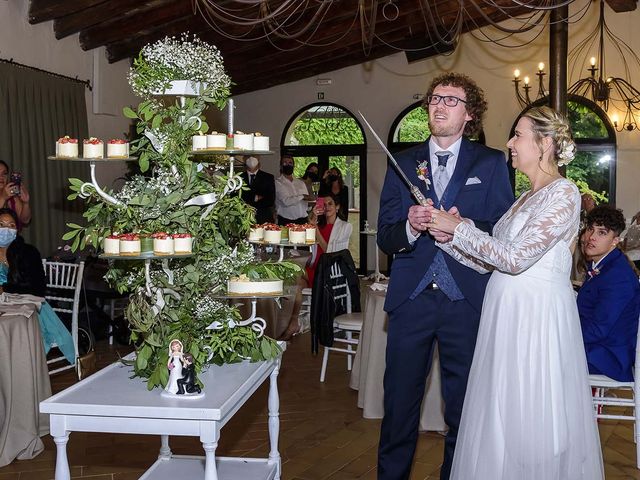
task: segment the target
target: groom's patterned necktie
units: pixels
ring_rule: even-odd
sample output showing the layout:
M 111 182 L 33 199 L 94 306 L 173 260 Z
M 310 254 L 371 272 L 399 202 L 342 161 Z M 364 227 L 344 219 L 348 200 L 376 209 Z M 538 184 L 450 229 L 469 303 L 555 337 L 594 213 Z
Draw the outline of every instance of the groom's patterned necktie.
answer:
M 434 180 L 435 192 L 438 198 L 441 199 L 449 181 L 450 177 L 446 167 L 448 159 L 453 155 L 447 151 L 436 152 L 435 155 L 438 161 L 438 166 L 434 172 Z

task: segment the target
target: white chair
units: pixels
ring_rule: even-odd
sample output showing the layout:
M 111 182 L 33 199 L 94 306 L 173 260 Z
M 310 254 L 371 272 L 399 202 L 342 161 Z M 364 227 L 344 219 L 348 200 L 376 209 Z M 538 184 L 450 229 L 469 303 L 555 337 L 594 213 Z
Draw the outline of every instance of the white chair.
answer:
M 312 288 L 302 288 L 302 301 L 300 310 L 298 315 L 299 333 L 303 333 L 310 330 L 310 318 L 311 308 Z
M 49 375 L 69 369 L 75 368 L 78 375 L 80 375 L 79 368 L 77 368 L 79 355 L 78 350 L 78 318 L 80 299 L 80 295 L 84 270 L 84 260 L 77 264 L 49 261 L 43 259 L 43 265 L 45 273 L 48 292 L 45 296 L 46 300 L 51 304 L 53 310 L 59 313 L 64 313 L 71 314 L 71 332 L 73 341 L 75 356 L 73 364 L 61 366 L 50 370 Z M 48 366 L 66 360 L 64 356 L 60 356 L 47 361 Z M 52 343 L 51 347 L 58 347 Z
M 636 460 L 637 468 L 640 469 L 640 426 L 639 422 L 640 410 L 640 381 L 622 382 L 614 380 L 607 376 L 592 374 L 589 377 L 590 385 L 594 391 L 593 401 L 597 419 L 625 420 L 634 421 L 634 441 L 636 445 Z M 604 414 L 604 408 L 609 406 L 634 409 L 631 415 L 617 414 Z M 606 389 L 613 389 L 627 391 L 631 393 L 631 398 L 622 398 L 615 396 L 604 396 Z M 634 377 L 636 376 L 637 368 L 640 364 L 640 330 L 636 344 L 636 351 L 634 373 Z
M 341 303 L 347 313 L 336 316 L 333 323 L 334 331 L 334 345 L 338 343 L 346 345 L 346 347 L 338 347 L 334 346 L 330 347 L 324 346 L 324 350 L 321 370 L 320 381 L 324 383 L 329 354 L 330 351 L 342 352 L 347 354 L 347 368 L 350 372 L 352 368 L 352 357 L 356 352 L 355 346 L 359 345 L 359 336 L 362 329 L 363 319 L 361 312 L 352 312 L 351 295 L 346 277 L 342 273 L 338 265 L 335 264 L 330 267 L 330 278 L 333 285 L 333 294 L 334 302 Z M 336 333 L 344 333 L 345 338 L 335 337 Z M 358 338 L 354 338 L 353 333 L 357 333 Z

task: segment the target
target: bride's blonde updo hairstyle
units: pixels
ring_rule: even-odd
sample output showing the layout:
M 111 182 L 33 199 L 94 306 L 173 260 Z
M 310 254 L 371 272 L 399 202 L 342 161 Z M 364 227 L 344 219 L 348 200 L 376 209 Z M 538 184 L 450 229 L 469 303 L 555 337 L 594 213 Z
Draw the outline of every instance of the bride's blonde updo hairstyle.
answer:
M 576 146 L 573 139 L 570 125 L 566 117 L 554 110 L 546 106 L 530 108 L 523 116 L 532 121 L 532 130 L 536 136 L 537 141 L 542 155 L 543 149 L 541 141 L 543 137 L 549 137 L 553 140 L 554 156 L 558 166 L 564 166 L 571 162 L 574 158 L 576 150 Z

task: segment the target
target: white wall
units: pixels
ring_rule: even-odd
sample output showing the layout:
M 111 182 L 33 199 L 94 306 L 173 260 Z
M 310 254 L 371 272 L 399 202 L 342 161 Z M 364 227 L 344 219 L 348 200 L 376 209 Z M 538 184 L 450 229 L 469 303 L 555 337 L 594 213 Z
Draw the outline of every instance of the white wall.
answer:
M 85 52 L 80 47 L 77 34 L 60 40 L 55 39 L 52 21 L 34 25 L 28 24 L 28 8 L 30 2 L 21 0 L 0 1 L 0 57 L 6 59 L 52 72 L 85 80 L 89 79 L 94 86 L 94 91 L 85 88 L 88 113 L 89 134 L 102 139 L 121 138 L 128 130 L 129 121 L 122 116 L 123 105 L 137 104 L 136 97 L 132 93 L 125 78 L 130 64 L 127 60 L 108 65 L 103 48 Z M 119 163 L 118 168 L 99 166 L 99 178 L 101 183 L 107 184 L 122 171 L 123 166 Z
M 533 78 L 540 60 L 548 65 L 548 33 L 544 32 L 536 41 L 526 47 L 506 48 L 479 41 L 468 34 L 463 36 L 454 54 L 408 64 L 403 53 L 324 74 L 318 78 L 332 78 L 331 86 L 316 86 L 315 77 L 235 97 L 237 126 L 246 131 L 260 131 L 270 136 L 273 150 L 277 150 L 286 123 L 294 113 L 304 106 L 317 101 L 317 92 L 324 92 L 324 101 L 336 103 L 355 113 L 360 109 L 382 138 L 386 139 L 393 120 L 402 110 L 415 101 L 413 95 L 425 91 L 432 77 L 446 71 L 462 72 L 472 77 L 484 89 L 489 105 L 484 127 L 488 145 L 505 151 L 510 129 L 520 110 L 514 94 L 512 79 L 515 67 Z M 640 190 L 637 186 L 640 175 L 640 131 L 618 133 L 617 204 L 629 217 L 640 209 Z M 385 155 L 367 131 L 367 178 L 368 211 L 366 216 L 372 225 L 377 223 L 378 201 L 386 166 Z M 616 15 L 607 7 L 606 18 L 613 31 L 640 51 L 640 37 L 631 34 L 640 20 L 640 11 Z M 570 47 L 583 38 L 596 26 L 597 12 L 593 10 L 578 24 L 570 26 Z M 618 72 L 612 51 L 608 57 L 607 74 L 624 76 L 624 72 Z M 269 171 L 276 172 L 279 154 L 262 160 Z M 632 77 L 633 83 L 640 84 L 640 72 L 635 70 Z M 369 268 L 374 264 L 370 255 Z M 576 72 L 582 78 L 584 72 Z

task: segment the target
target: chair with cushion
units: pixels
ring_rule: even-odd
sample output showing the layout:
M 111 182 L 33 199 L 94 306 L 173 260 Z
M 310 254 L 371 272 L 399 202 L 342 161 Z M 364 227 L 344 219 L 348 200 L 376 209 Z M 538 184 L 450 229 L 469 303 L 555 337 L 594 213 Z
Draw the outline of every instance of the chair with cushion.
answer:
M 622 382 L 614 380 L 607 376 L 603 375 L 593 374 L 589 375 L 589 381 L 594 393 L 593 401 L 597 419 L 626 420 L 634 422 L 634 441 L 636 445 L 636 460 L 637 468 L 640 469 L 640 426 L 639 422 L 640 408 L 640 381 L 635 381 L 635 369 L 640 363 L 640 329 L 636 344 L 635 366 L 634 369 L 634 381 L 630 382 Z M 605 396 L 605 392 L 609 389 L 612 389 L 629 392 L 631 398 L 623 398 L 619 395 L 613 396 Z M 619 407 L 618 411 L 611 413 L 604 413 L 604 407 Z M 626 414 L 622 409 L 632 409 L 631 414 Z
M 67 314 L 71 314 L 71 332 L 75 354 L 75 362 L 72 364 L 60 366 L 49 371 L 50 375 L 69 369 L 76 368 L 78 363 L 78 317 L 80 302 L 80 297 L 84 268 L 84 261 L 77 263 L 68 263 L 43 260 L 43 264 L 47 285 L 47 293 L 45 297 L 47 301 L 55 312 Z M 48 365 L 57 364 L 63 361 L 67 362 L 64 356 L 60 356 L 47 360 Z M 57 347 L 57 345 L 51 345 L 51 347 Z

